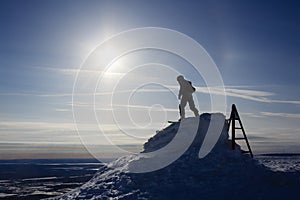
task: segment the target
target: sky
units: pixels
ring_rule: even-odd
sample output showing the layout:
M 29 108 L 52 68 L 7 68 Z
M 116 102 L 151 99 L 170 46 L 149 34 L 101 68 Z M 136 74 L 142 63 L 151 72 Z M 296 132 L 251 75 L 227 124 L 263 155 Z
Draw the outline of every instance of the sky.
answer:
M 254 151 L 260 153 L 279 152 L 300 153 L 300 94 L 299 90 L 300 80 L 300 38 L 300 17 L 298 1 L 237 1 L 233 0 L 187 1 L 156 0 L 152 1 L 83 1 L 71 0 L 59 1 L 55 0 L 43 1 L 31 0 L 27 1 L 3 0 L 0 3 L 0 23 L 1 27 L 0 42 L 0 158 L 73 157 L 88 156 L 79 137 L 85 136 L 90 144 L 100 146 L 105 144 L 103 137 L 96 138 L 100 128 L 113 144 L 121 146 L 126 149 L 140 149 L 135 145 L 141 145 L 158 130 L 167 126 L 166 120 L 176 120 L 178 115 L 176 95 L 178 91 L 176 77 L 180 71 L 187 79 L 192 81 L 197 90 L 194 96 L 200 112 L 210 112 L 209 94 L 203 79 L 195 76 L 190 64 L 169 52 L 148 49 L 131 53 L 118 59 L 104 77 L 104 82 L 92 87 L 88 85 L 89 81 L 99 79 L 99 71 L 88 70 L 80 72 L 86 84 L 81 87 L 95 90 L 95 114 L 101 126 L 95 129 L 95 122 L 85 118 L 85 114 L 80 113 L 81 122 L 75 122 L 73 118 L 72 105 L 81 109 L 92 105 L 72 101 L 72 94 L 78 71 L 84 64 L 94 50 L 104 41 L 121 32 L 136 28 L 157 27 L 174 30 L 188 36 L 200 44 L 212 58 L 220 73 L 226 90 L 227 108 L 225 115 L 229 117 L 231 103 L 236 103 Z M 165 88 L 158 84 L 142 85 L 149 77 L 157 83 L 163 81 Z M 138 69 L 125 73 L 129 66 L 140 66 Z M 115 93 L 109 93 L 112 89 L 112 83 L 118 83 Z M 83 101 L 86 96 L 77 91 Z M 112 112 L 109 102 L 113 105 L 114 111 Z M 192 112 L 187 112 L 187 116 L 192 116 Z M 76 130 L 80 126 L 79 136 Z

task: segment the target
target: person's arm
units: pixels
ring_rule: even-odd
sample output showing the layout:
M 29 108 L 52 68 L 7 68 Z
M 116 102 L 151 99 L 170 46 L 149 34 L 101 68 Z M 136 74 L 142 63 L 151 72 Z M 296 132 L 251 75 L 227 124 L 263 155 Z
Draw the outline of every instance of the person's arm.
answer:
M 182 87 L 180 86 L 178 97 L 178 99 L 181 99 L 182 93 Z

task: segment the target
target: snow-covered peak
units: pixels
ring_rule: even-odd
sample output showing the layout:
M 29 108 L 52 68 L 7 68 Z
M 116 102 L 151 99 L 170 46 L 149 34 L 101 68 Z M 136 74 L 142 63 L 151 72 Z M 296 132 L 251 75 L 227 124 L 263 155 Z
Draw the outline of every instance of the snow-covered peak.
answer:
M 125 172 L 142 173 L 155 171 L 166 167 L 180 158 L 185 155 L 193 156 L 194 159 L 200 159 L 199 152 L 206 155 L 204 157 L 213 150 L 218 148 L 218 151 L 223 151 L 224 149 L 228 149 L 228 124 L 223 114 L 218 113 L 212 114 L 205 113 L 198 117 L 187 118 L 182 121 L 174 123 L 162 130 L 158 132 L 144 144 L 144 150 L 141 154 L 128 156 L 123 157 L 109 164 L 109 167 L 122 169 Z
M 182 130 L 186 135 L 190 134 L 188 127 L 197 125 L 197 133 L 190 147 L 199 148 L 203 143 L 204 138 L 207 134 L 207 131 L 211 122 L 212 116 L 216 119 L 220 119 L 219 121 L 222 126 L 222 131 L 219 137 L 217 146 L 224 144 L 229 139 L 228 130 L 228 124 L 226 120 L 224 115 L 220 113 L 208 114 L 210 113 L 204 113 L 198 117 L 188 118 L 185 119 L 181 122 L 176 122 L 171 124 L 171 125 L 160 131 L 159 131 L 144 144 L 144 152 L 152 152 L 157 150 L 167 145 L 175 136 L 178 133 L 180 126 L 183 126 Z M 194 119 L 198 118 L 198 120 Z

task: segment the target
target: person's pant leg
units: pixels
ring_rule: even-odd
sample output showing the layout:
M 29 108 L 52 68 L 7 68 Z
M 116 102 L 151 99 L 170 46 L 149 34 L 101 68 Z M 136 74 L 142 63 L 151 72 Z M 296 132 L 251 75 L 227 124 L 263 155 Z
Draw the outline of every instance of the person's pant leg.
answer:
M 192 111 L 193 111 L 195 116 L 199 116 L 199 112 L 195 106 L 194 99 L 193 101 L 193 96 L 191 95 L 188 99 L 189 106 Z
M 182 96 L 180 104 L 180 109 L 181 113 L 180 111 L 181 119 L 185 118 L 185 107 L 187 103 L 188 99 L 187 100 L 186 96 Z

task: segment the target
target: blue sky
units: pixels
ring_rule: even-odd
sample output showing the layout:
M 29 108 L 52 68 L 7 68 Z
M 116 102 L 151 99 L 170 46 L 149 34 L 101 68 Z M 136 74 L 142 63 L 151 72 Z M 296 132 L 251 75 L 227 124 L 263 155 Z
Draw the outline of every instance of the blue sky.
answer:
M 77 71 L 89 53 L 99 44 L 110 36 L 129 29 L 144 27 L 161 27 L 176 30 L 189 36 L 202 45 L 213 59 L 220 71 L 227 90 L 227 104 L 236 103 L 240 111 L 247 131 L 257 151 L 288 152 L 300 152 L 300 128 L 299 124 L 300 114 L 300 95 L 299 91 L 300 59 L 300 27 L 299 1 L 291 1 L 167 1 L 29 1 L 2 0 L 0 8 L 0 22 L 1 26 L 0 43 L 0 140 L 2 145 L 0 155 L 6 154 L 5 145 L 9 144 L 20 145 L 35 143 L 46 147 L 60 145 L 81 144 L 76 133 L 72 113 L 72 91 Z M 164 124 L 157 124 L 147 130 L 142 130 L 143 138 L 133 142 L 128 138 L 123 137 L 111 127 L 107 127 L 115 136 L 115 140 L 121 144 L 141 143 Z M 205 105 L 207 98 L 203 81 L 193 79 L 193 74 L 188 72 L 184 76 L 193 81 L 198 90 L 197 97 L 200 107 Z M 174 101 L 167 105 L 171 114 L 167 116 L 175 120 L 178 116 L 176 111 L 177 100 L 166 96 Z M 165 105 L 154 95 L 149 101 L 137 96 L 137 102 L 152 105 L 156 103 Z M 168 77 L 170 87 L 177 85 L 174 77 Z M 157 120 L 164 120 L 156 109 L 154 115 Z M 86 131 L 93 135 L 96 130 L 90 130 L 87 124 Z M 146 52 L 149 59 L 154 52 Z M 128 130 L 136 131 L 134 127 L 128 126 Z M 142 114 L 137 114 L 133 116 L 142 116 Z

